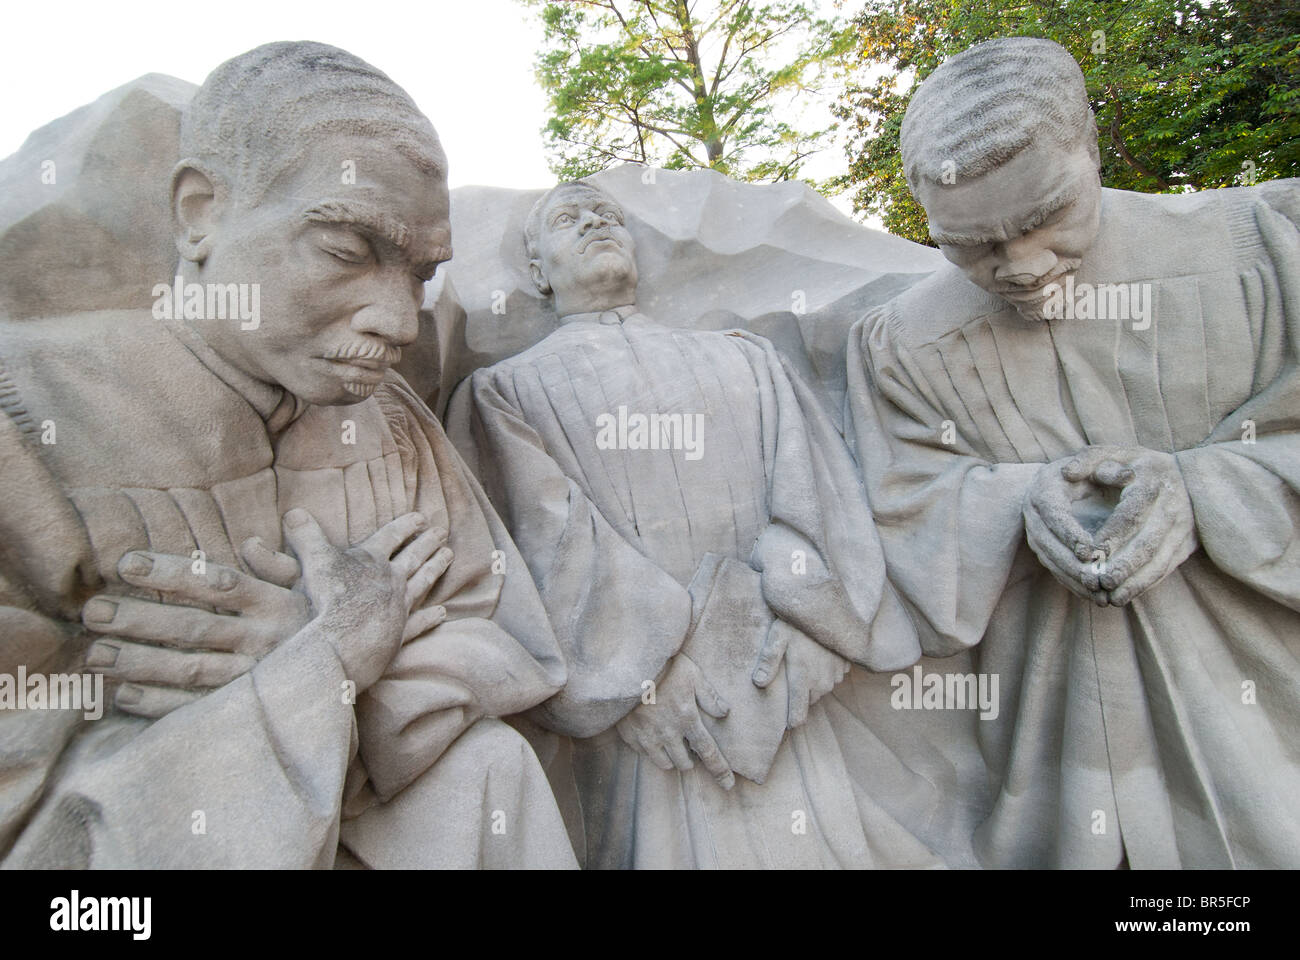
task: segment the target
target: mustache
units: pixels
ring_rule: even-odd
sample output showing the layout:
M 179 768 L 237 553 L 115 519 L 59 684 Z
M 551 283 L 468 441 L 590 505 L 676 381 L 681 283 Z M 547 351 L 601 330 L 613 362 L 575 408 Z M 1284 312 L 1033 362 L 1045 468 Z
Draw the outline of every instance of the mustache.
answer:
M 1005 282 L 998 284 L 998 292 L 1006 294 L 1041 292 L 1041 288 L 1078 269 L 1082 262 L 1080 257 L 1067 260 L 1061 260 L 1048 272 L 1028 282 L 1009 283 Z
M 401 349 L 381 341 L 357 340 L 337 346 L 324 354 L 323 358 L 329 360 L 356 361 L 374 361 L 389 365 L 396 364 L 401 358 Z
M 600 227 L 591 231 L 582 238 L 578 247 L 578 253 L 583 253 L 591 243 L 601 240 L 613 240 L 621 249 L 624 245 L 616 238 L 608 227 Z

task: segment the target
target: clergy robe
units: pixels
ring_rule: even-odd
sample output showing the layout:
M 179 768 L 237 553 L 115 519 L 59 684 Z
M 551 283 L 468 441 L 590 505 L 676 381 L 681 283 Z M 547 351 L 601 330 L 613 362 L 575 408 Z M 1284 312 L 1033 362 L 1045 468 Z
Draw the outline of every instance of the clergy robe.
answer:
M 750 334 L 668 329 L 630 307 L 570 317 L 540 344 L 471 376 L 456 392 L 447 417 L 448 433 L 484 482 L 534 576 L 564 652 L 569 679 L 562 691 L 531 714 L 540 726 L 566 736 L 583 829 L 574 845 L 589 867 L 716 867 L 931 866 L 962 859 L 965 793 L 954 788 L 976 754 L 968 717 L 944 717 L 945 733 L 927 739 L 920 724 L 889 717 L 887 677 L 857 668 L 809 711 L 807 723 L 787 731 L 785 665 L 765 692 L 750 680 L 767 629 L 793 629 L 852 663 L 881 671 L 912 664 L 919 654 L 914 632 L 887 582 L 862 486 L 842 438 L 803 382 L 766 340 Z M 738 776 L 733 791 L 724 791 L 698 760 L 691 770 L 664 770 L 623 742 L 613 726 L 635 708 L 679 649 L 694 661 L 732 707 L 725 720 L 704 719 Z M 694 451 L 657 428 L 655 440 L 599 436 L 603 416 L 703 416 L 702 446 Z
M 243 567 L 236 549 L 250 535 L 281 549 L 281 515 L 299 505 L 312 512 L 333 544 L 356 544 L 393 517 L 415 510 L 448 530 L 454 561 L 424 603 L 445 605 L 447 622 L 402 646 L 379 681 L 355 699 L 332 646 L 303 632 L 282 642 L 247 674 L 154 722 L 110 711 L 96 721 L 68 711 L 6 711 L 0 718 L 0 852 L 7 866 L 182 867 L 327 867 L 336 863 L 371 866 L 573 866 L 573 854 L 544 775 L 526 741 L 497 718 L 536 704 L 559 688 L 564 667 L 535 590 L 517 560 L 508 574 L 515 551 L 508 536 L 429 411 L 394 373 L 363 403 L 334 407 L 308 405 L 229 366 L 188 327 L 115 311 L 0 326 L 0 428 L 7 461 L 0 524 L 9 548 L 0 553 L 0 671 L 81 672 L 89 638 L 79 622 L 81 604 L 95 591 L 131 592 L 116 574 L 118 559 L 129 550 L 146 549 Z
M 977 834 L 977 852 L 987 866 L 1110 868 L 1127 856 L 1131 867 L 1300 867 L 1300 273 L 1300 187 L 1293 181 L 1182 196 L 1152 196 L 1104 189 L 1100 230 L 1075 283 L 1146 283 L 1155 299 L 1149 328 L 1134 320 L 1074 318 L 1030 323 L 952 268 L 940 271 L 862 320 L 849 335 L 850 416 L 889 569 L 916 620 L 926 652 L 941 656 L 979 644 L 980 670 L 1000 675 L 1001 716 L 980 726 L 982 748 L 998 790 L 994 811 Z M 1037 560 L 1025 541 L 1021 506 L 1039 467 L 1099 444 L 1136 445 L 1174 455 L 1191 499 L 1200 547 L 1171 575 L 1125 607 L 1099 607 L 1068 592 Z

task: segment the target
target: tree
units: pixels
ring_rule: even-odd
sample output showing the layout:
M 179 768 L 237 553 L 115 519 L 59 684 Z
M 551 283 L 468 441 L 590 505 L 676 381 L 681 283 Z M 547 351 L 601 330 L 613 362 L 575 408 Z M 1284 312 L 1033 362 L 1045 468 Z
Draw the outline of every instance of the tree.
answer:
M 545 30 L 545 44 L 537 59 L 537 78 L 549 97 L 552 115 L 544 130 L 552 156 L 551 168 L 561 178 L 574 179 L 624 161 L 678 169 L 711 168 L 742 181 L 776 181 L 798 178 L 805 159 L 825 146 L 834 125 L 829 119 L 822 129 L 804 129 L 778 116 L 782 100 L 817 93 L 833 58 L 845 50 L 846 34 L 841 24 L 818 18 L 806 3 L 782 0 L 759 4 L 741 0 L 565 0 L 521 0 L 539 11 Z
M 977 42 L 994 37 L 1020 35 L 1045 37 L 1063 44 L 1081 64 L 1097 121 L 1102 180 L 1105 186 L 1149 192 L 1177 192 L 1300 175 L 1300 6 L 1259 0 L 1021 0 L 998 8 L 949 0 L 869 0 L 853 21 L 852 78 L 834 114 L 848 125 L 849 170 L 838 186 L 855 189 L 854 210 L 878 214 L 889 231 L 929 244 L 924 210 L 910 196 L 902 172 L 898 141 L 902 118 L 914 90 L 943 60 Z

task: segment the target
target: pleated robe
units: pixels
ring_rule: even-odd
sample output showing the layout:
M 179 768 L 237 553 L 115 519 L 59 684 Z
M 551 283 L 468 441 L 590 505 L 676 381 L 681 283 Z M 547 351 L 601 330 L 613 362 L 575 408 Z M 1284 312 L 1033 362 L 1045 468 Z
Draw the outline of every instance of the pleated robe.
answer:
M 1100 230 L 1075 283 L 1146 284 L 1154 303 L 1148 329 L 1140 318 L 1027 321 L 950 268 L 931 276 L 860 322 L 850 334 L 848 413 L 891 576 L 914 616 L 927 654 L 945 655 L 977 646 L 980 670 L 999 675 L 1003 701 L 999 718 L 978 725 L 997 801 L 976 835 L 976 851 L 986 866 L 1112 868 L 1125 861 L 1132 867 L 1300 867 L 1300 334 L 1300 183 L 1294 180 L 1183 196 L 1151 196 L 1104 189 Z M 1136 445 L 1174 455 L 1191 500 L 1200 547 L 1176 571 L 1125 607 L 1099 607 L 1072 594 L 1040 564 L 1026 543 L 1021 514 L 1025 493 L 1040 467 L 1096 444 Z
M 959 788 L 979 766 L 969 716 L 906 716 L 890 711 L 888 675 L 880 672 L 912 664 L 920 654 L 913 629 L 887 582 L 862 485 L 846 446 L 811 392 L 765 339 L 749 334 L 669 329 L 630 307 L 566 318 L 558 330 L 522 354 L 475 373 L 454 394 L 447 417 L 448 433 L 484 482 L 537 582 L 570 670 L 564 690 L 530 714 L 540 727 L 566 737 L 569 780 L 552 775 L 559 795 L 577 792 L 575 848 L 587 866 L 597 868 L 915 867 L 970 863 L 968 791 Z M 664 770 L 622 741 L 614 727 L 642 698 L 679 650 L 691 658 L 732 707 L 725 720 L 703 719 L 739 777 L 727 793 L 697 759 L 691 770 Z M 806 723 L 788 730 L 785 665 L 765 692 L 750 681 L 760 643 L 775 619 L 854 664 L 847 678 L 810 709 Z M 599 434 L 621 411 L 624 415 L 702 417 L 701 444 L 694 452 L 661 432 L 652 449 Z
M 6 867 L 330 867 L 336 862 L 375 867 L 574 866 L 564 826 L 536 757 L 520 736 L 497 719 L 546 699 L 564 681 L 563 663 L 536 593 L 503 527 L 428 410 L 394 373 L 365 402 L 339 407 L 312 406 L 231 368 L 185 325 L 117 311 L 0 326 L 0 420 L 7 461 L 0 518 L 8 548 L 0 555 L 1 669 L 82 672 L 89 637 L 79 623 L 81 604 L 95 591 L 136 593 L 117 577 L 118 559 L 129 550 L 160 551 L 243 568 L 236 549 L 250 535 L 282 549 L 280 516 L 296 506 L 311 510 L 334 545 L 356 544 L 392 518 L 415 509 L 448 531 L 455 560 L 424 603 L 445 605 L 447 622 L 402 646 L 377 684 L 355 698 L 331 645 L 302 633 L 284 641 L 245 675 L 152 723 L 111 709 L 96 721 L 70 711 L 16 711 L 0 716 L 0 850 Z

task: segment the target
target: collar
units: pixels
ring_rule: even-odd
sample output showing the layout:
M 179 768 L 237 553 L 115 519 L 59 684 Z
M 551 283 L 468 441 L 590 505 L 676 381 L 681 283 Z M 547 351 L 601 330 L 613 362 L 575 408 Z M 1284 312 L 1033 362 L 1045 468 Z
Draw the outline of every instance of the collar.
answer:
M 300 416 L 308 404 L 281 387 L 260 381 L 235 367 L 214 351 L 188 321 L 181 320 L 165 320 L 161 323 L 206 367 L 251 406 L 267 424 L 269 433 L 276 435 Z
M 585 322 L 605 324 L 609 325 L 621 323 L 629 317 L 639 312 L 638 307 L 634 304 L 629 304 L 602 311 L 571 314 L 559 319 L 560 326 L 578 322 Z

